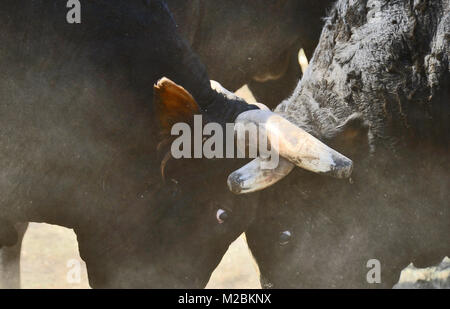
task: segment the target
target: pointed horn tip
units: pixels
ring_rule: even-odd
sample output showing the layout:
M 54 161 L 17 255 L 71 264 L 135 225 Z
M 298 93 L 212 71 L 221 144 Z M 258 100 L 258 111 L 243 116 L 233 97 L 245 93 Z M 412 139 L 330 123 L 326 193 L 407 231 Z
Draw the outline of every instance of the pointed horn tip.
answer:
M 233 193 L 237 195 L 241 194 L 243 193 L 242 182 L 240 178 L 240 174 L 235 172 L 233 172 L 228 176 L 227 183 L 229 190 Z
M 340 179 L 349 178 L 351 175 L 353 171 L 353 161 L 348 158 L 344 156 L 341 155 L 337 157 L 332 158 L 335 163 L 335 164 L 331 169 L 330 171 L 325 173 L 326 174 L 333 177 Z

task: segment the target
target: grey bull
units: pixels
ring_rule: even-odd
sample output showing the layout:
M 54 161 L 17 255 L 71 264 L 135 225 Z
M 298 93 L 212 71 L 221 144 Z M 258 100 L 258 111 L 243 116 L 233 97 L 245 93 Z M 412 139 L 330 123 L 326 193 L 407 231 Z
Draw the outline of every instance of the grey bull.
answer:
M 337 2 L 327 19 L 319 43 L 309 67 L 291 98 L 278 105 L 277 112 L 352 158 L 356 164 L 350 182 L 345 182 L 322 178 L 305 171 L 295 170 L 282 181 L 261 194 L 259 215 L 247 232 L 248 243 L 260 267 L 262 286 L 280 288 L 390 288 L 398 281 L 401 270 L 412 262 L 417 268 L 435 265 L 450 254 L 449 160 L 450 132 L 450 71 L 449 64 L 450 2 L 446 0 L 426 1 L 342 0 Z

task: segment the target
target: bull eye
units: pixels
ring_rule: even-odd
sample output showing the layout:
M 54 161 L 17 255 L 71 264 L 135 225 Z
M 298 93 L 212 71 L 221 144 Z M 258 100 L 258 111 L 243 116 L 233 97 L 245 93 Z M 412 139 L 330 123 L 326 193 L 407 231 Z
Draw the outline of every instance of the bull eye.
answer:
M 279 244 L 283 246 L 288 244 L 290 242 L 292 235 L 293 234 L 289 231 L 288 230 L 281 232 L 279 238 Z
M 222 209 L 219 209 L 216 214 L 216 218 L 219 224 L 221 224 L 225 222 L 228 218 L 229 217 L 228 212 Z

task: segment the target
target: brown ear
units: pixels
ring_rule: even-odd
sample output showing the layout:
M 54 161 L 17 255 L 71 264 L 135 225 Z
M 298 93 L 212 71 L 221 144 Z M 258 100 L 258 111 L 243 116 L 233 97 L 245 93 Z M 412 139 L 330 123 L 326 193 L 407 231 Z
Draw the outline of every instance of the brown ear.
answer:
M 164 77 L 165 78 L 160 79 L 154 87 L 154 102 L 162 131 L 165 133 L 169 133 L 173 125 L 180 122 L 189 123 L 193 118 L 193 114 L 200 114 L 200 109 L 195 100 L 189 92 L 181 86 L 175 83 L 169 79 Z

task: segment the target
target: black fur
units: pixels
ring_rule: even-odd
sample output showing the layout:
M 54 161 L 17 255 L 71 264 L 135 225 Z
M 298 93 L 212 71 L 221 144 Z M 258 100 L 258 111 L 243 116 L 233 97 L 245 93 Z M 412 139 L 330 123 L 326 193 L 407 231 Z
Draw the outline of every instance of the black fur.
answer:
M 0 217 L 7 222 L 44 222 L 73 228 L 77 235 L 81 255 L 87 264 L 91 287 L 203 287 L 229 245 L 249 224 L 255 207 L 250 204 L 245 207 L 235 207 L 239 199 L 227 191 L 226 176 L 234 167 L 222 162 L 197 160 L 179 161 L 178 177 L 163 183 L 160 174 L 160 159 L 157 155 L 158 134 L 152 102 L 154 82 L 165 76 L 184 86 L 195 98 L 208 119 L 231 123 L 240 112 L 256 107 L 220 96 L 211 89 L 205 68 L 183 39 L 179 37 L 172 17 L 164 1 L 127 1 L 111 0 L 82 2 L 82 24 L 67 24 L 65 1 L 30 1 L 4 0 L 0 5 L 0 170 Z M 215 216 L 219 206 L 217 201 L 224 201 L 219 208 L 228 209 L 232 214 L 226 224 L 218 225 Z

